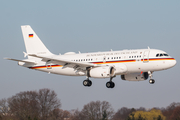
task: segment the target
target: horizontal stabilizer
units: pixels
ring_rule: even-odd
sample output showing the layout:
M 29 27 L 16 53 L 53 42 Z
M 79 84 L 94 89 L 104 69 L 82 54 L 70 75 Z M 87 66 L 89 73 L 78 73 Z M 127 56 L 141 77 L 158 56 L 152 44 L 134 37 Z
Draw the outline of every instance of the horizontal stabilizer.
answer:
M 34 61 L 30 60 L 26 59 L 28 60 L 20 60 L 9 58 L 3 58 L 5 59 L 15 61 L 19 62 L 23 62 L 31 64 L 38 64 Z

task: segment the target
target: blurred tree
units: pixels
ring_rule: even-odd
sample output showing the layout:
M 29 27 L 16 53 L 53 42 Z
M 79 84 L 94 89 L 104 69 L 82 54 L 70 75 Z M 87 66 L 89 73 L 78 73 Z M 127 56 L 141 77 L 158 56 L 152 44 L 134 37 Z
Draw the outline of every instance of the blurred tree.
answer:
M 146 120 L 146 118 L 143 118 L 141 115 L 140 113 L 137 119 L 138 120 Z
M 57 94 L 52 90 L 46 88 L 44 89 L 40 89 L 38 92 L 38 99 L 40 110 L 40 116 L 42 120 L 46 120 L 47 119 L 49 114 L 52 112 L 53 112 L 54 109 L 60 108 L 61 104 L 59 99 L 57 98 Z
M 10 120 L 8 119 L 12 118 L 12 113 L 11 115 L 10 109 L 8 105 L 7 99 L 3 99 L 1 100 L 0 101 L 0 120 Z M 14 119 L 15 119 L 15 118 L 14 117 Z
M 38 93 L 34 91 L 28 91 L 26 92 L 21 92 L 17 94 L 16 95 L 9 98 L 8 101 L 9 106 L 11 114 L 17 118 L 17 119 L 21 120 L 38 119 L 39 117 L 39 104 L 37 100 Z
M 55 109 L 51 112 L 49 118 L 48 116 L 48 120 L 60 120 L 69 119 L 71 114 L 70 113 L 69 111 L 63 110 L 58 108 L 56 109 Z
M 114 114 L 113 119 L 114 120 L 126 120 L 129 115 L 130 114 L 135 111 L 137 111 L 133 108 L 131 109 L 124 107 L 120 109 Z
M 157 119 L 158 120 L 163 120 L 163 118 L 159 115 Z
M 5 119 L 11 120 L 10 119 L 16 120 L 14 119 L 21 120 L 40 120 L 40 119 L 44 120 L 48 120 L 52 116 L 56 118 L 63 119 L 68 116 L 68 111 L 64 111 L 59 109 L 59 108 L 61 105 L 60 101 L 57 97 L 57 94 L 53 91 L 49 89 L 40 89 L 39 92 L 35 91 L 33 91 L 21 92 L 9 98 L 7 99 L 9 100 L 4 99 L 0 100 L 0 119 L 6 120 Z
M 70 120 L 84 120 L 84 116 L 82 115 L 81 110 L 80 112 L 77 108 L 76 110 L 72 110 L 71 112 L 71 116 Z
M 85 105 L 84 106 L 81 112 L 83 117 L 84 117 L 84 120 L 100 120 L 104 119 L 107 120 L 112 118 L 113 113 L 113 109 L 109 103 L 110 102 L 102 101 L 104 102 L 97 101 L 95 102 L 93 101 Z
M 166 115 L 167 120 L 171 120 L 171 117 L 173 113 L 175 108 L 179 106 L 180 106 L 180 103 L 176 103 L 174 102 L 172 103 L 168 106 L 167 106 L 165 110 L 162 111 L 164 112 L 162 112 L 165 117 Z
M 0 116 L 3 116 L 9 113 L 8 104 L 6 99 L 2 99 L 1 101 L 0 99 Z
M 140 119 L 145 120 L 154 120 L 155 118 L 155 120 L 159 118 L 160 119 L 161 117 L 161 120 L 165 120 L 166 119 L 165 116 L 164 117 L 160 110 L 154 109 L 150 110 L 152 111 L 147 112 L 143 111 L 139 111 L 133 112 L 135 120 L 136 119 L 142 120 Z M 131 114 L 129 117 L 132 118 Z
M 177 106 L 173 111 L 170 117 L 170 120 L 180 120 L 180 106 Z

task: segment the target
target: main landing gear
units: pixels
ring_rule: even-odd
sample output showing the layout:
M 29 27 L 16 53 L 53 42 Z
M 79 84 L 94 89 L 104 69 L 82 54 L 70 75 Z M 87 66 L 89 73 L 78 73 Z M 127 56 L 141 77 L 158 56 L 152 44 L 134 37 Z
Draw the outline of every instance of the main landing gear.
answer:
M 89 87 L 92 85 L 92 81 L 91 80 L 90 81 L 88 77 L 87 79 L 83 81 L 83 85 Z
M 153 80 L 152 77 L 152 73 L 154 72 L 148 71 L 149 76 L 150 78 L 149 82 L 150 84 L 154 84 L 155 82 L 154 78 Z
M 114 88 L 115 87 L 115 83 L 111 81 L 113 80 L 112 79 L 116 76 L 112 77 L 111 77 L 109 82 L 106 83 L 106 87 L 109 88 Z M 90 79 L 89 81 L 89 76 L 87 79 L 83 81 L 83 85 L 87 87 L 90 87 L 92 85 L 92 81 Z
M 111 81 L 113 80 L 112 79 L 116 76 L 112 77 L 111 77 L 109 82 L 106 83 L 106 87 L 109 88 L 114 88 L 115 87 L 115 83 Z

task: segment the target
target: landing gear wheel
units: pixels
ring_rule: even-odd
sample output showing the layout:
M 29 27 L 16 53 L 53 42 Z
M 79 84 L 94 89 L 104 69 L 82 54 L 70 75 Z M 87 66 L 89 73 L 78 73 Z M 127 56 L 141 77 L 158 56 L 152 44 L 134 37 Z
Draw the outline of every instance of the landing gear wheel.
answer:
M 107 88 L 114 88 L 115 84 L 114 82 L 110 81 L 111 82 L 107 82 L 106 85 Z
M 86 86 L 90 87 L 92 85 L 92 81 L 90 80 L 84 80 L 83 83 L 84 86 Z
M 92 81 L 90 80 L 88 80 L 89 84 L 89 88 L 92 84 Z
M 154 79 L 150 79 L 149 82 L 150 84 L 154 84 L 155 82 L 155 80 Z

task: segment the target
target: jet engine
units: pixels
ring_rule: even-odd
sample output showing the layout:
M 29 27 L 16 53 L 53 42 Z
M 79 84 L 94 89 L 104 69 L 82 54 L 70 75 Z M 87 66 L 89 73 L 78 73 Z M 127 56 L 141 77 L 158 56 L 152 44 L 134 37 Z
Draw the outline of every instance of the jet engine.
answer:
M 107 66 L 103 67 L 96 67 L 91 69 L 86 72 L 88 72 L 88 76 L 90 77 L 97 78 L 109 78 L 114 76 L 115 75 L 115 71 L 114 67 L 110 66 Z
M 147 80 L 149 76 L 147 72 L 142 72 L 144 73 L 132 73 L 124 75 L 121 75 L 121 79 L 123 80 L 132 81 L 140 81 Z

